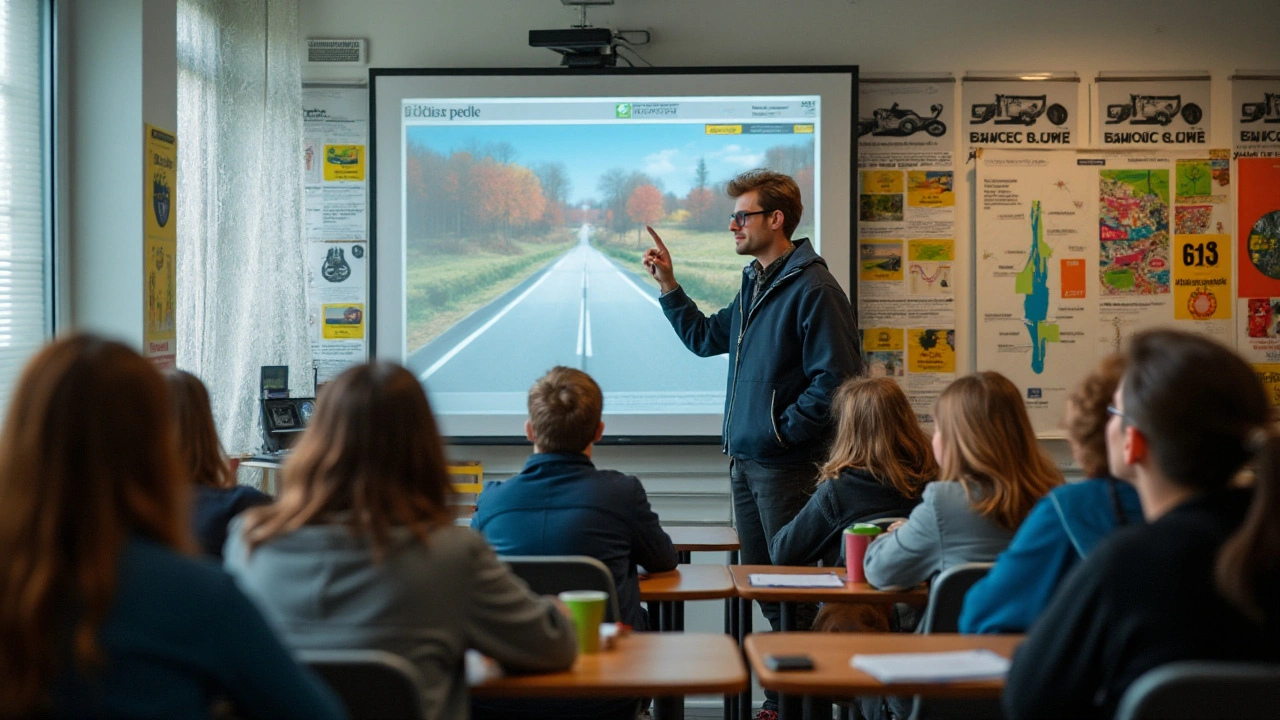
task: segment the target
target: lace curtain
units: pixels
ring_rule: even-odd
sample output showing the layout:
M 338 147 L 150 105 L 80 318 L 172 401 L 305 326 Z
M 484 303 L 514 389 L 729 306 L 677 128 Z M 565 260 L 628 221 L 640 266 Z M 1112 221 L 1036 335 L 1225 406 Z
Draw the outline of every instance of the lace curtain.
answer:
M 298 0 L 178 0 L 178 143 L 179 147 L 178 220 L 178 366 L 201 377 L 211 392 L 215 420 L 228 453 L 256 450 L 261 444 L 257 404 L 260 365 L 289 365 L 291 391 L 297 396 L 312 392 L 311 352 L 307 334 L 304 249 L 302 239 L 301 87 Z

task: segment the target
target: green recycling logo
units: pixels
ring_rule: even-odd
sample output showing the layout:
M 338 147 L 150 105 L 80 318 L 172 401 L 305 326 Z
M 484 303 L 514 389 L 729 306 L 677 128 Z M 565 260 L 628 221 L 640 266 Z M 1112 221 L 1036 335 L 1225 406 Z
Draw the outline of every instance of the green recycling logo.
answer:
M 632 107 L 630 103 L 618 103 L 615 107 L 615 114 L 617 119 L 630 119 Z

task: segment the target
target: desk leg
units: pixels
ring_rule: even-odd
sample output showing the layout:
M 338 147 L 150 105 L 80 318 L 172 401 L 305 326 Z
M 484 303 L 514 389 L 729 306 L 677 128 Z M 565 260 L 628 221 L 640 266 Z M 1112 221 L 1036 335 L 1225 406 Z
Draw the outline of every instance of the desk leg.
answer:
M 738 605 L 738 638 L 740 645 L 752 629 L 752 600 L 739 598 L 737 601 Z M 748 682 L 745 690 L 739 695 L 738 708 L 738 720 L 751 720 L 752 714 L 750 672 L 750 666 L 748 662 L 747 667 Z
M 687 564 L 691 563 L 691 559 L 692 551 L 678 551 L 678 562 L 681 564 Z
M 797 604 L 793 602 L 780 602 L 780 609 L 781 616 L 780 621 L 780 630 L 783 632 L 791 632 L 795 631 L 797 626 L 796 619 Z
M 674 697 L 663 697 L 655 698 L 654 703 L 654 716 L 655 720 L 683 720 L 684 716 L 684 699 L 681 695 Z
M 685 605 L 683 601 L 676 601 L 672 603 L 673 626 L 673 630 L 677 632 L 683 632 L 685 628 L 684 617 L 684 613 Z

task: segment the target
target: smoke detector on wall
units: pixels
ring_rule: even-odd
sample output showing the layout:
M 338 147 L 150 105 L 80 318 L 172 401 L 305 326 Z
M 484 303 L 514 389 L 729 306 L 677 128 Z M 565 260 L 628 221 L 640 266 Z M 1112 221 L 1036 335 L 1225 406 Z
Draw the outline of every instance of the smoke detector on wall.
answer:
M 306 39 L 307 63 L 328 66 L 363 66 L 367 64 L 367 39 Z

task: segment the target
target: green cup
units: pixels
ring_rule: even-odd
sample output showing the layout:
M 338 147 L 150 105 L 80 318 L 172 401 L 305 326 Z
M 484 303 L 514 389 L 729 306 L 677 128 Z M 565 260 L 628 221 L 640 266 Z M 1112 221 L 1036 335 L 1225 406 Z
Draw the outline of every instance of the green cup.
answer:
M 568 609 L 574 625 L 578 643 L 579 654 L 591 654 L 598 653 L 600 649 L 600 626 L 603 620 L 608 594 L 604 592 L 583 590 L 562 592 L 558 596 Z

